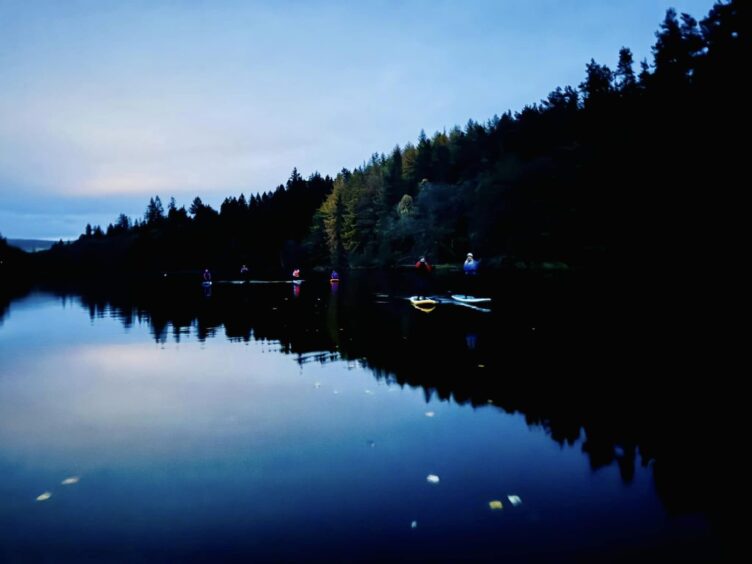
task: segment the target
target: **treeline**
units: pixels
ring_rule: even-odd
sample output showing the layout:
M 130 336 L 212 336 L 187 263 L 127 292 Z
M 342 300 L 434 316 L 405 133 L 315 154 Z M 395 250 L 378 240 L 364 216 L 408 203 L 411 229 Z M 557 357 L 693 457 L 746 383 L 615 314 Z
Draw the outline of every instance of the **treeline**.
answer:
M 740 148 L 729 134 L 750 105 L 733 103 L 742 91 L 741 82 L 749 50 L 748 5 L 738 1 L 716 4 L 702 22 L 669 9 L 656 35 L 652 65 L 643 60 L 636 70 L 631 51 L 622 47 L 615 70 L 591 60 L 579 88 L 557 88 L 544 100 L 482 123 L 474 122 L 429 136 L 422 131 L 417 143 L 373 157 L 355 171 L 343 171 L 334 181 L 334 189 L 316 215 L 309 244 L 317 260 L 349 264 L 389 264 L 413 260 L 424 253 L 437 262 L 462 261 L 467 251 L 501 262 L 559 261 L 570 264 L 603 264 L 604 260 L 662 261 L 703 242 L 696 235 L 704 221 L 716 220 L 710 209 L 728 204 L 735 173 L 741 171 Z
M 8 295 L 17 288 L 24 285 L 29 275 L 29 255 L 20 249 L 8 244 L 7 240 L 0 234 L 0 300 L 2 300 L 3 296 Z
M 151 200 L 143 220 L 132 224 L 125 215 L 105 230 L 91 226 L 76 244 L 58 246 L 48 254 L 48 264 L 63 270 L 73 264 L 121 269 L 180 270 L 212 266 L 236 269 L 243 262 L 253 270 L 288 269 L 293 266 L 384 266 L 413 262 L 419 254 L 434 262 L 460 262 L 469 250 L 483 258 L 484 266 L 554 264 L 565 266 L 637 265 L 666 269 L 699 258 L 719 257 L 733 246 L 735 226 L 740 226 L 737 179 L 743 177 L 741 144 L 736 140 L 749 120 L 749 104 L 739 100 L 750 44 L 748 4 L 736 0 L 715 5 L 702 21 L 669 9 L 656 35 L 652 63 L 644 59 L 636 70 L 631 50 L 622 47 L 615 70 L 591 60 L 581 85 L 556 89 L 544 100 L 482 123 L 474 122 L 429 136 L 422 132 L 416 143 L 394 148 L 389 154 L 376 154 L 355 170 L 342 170 L 334 180 L 316 174 L 304 181 L 295 169 L 287 184 L 260 196 L 227 198 L 218 212 L 196 199 L 188 211 L 171 203 L 165 213 L 158 197 Z
M 308 233 L 312 216 L 332 189 L 333 180 L 316 173 L 305 179 L 294 169 L 288 181 L 273 191 L 251 196 L 227 197 L 217 210 L 195 198 L 189 208 L 178 207 L 172 197 L 165 209 L 159 196 L 150 198 L 143 219 L 132 221 L 124 213 L 104 230 L 99 226 L 88 225 L 77 241 L 69 244 L 59 242 L 47 253 L 40 253 L 42 267 L 48 275 L 63 274 L 126 272 L 140 274 L 191 272 L 205 267 L 228 276 L 237 275 L 240 265 L 246 264 L 254 274 L 268 274 L 288 270 L 304 261 L 302 243 Z

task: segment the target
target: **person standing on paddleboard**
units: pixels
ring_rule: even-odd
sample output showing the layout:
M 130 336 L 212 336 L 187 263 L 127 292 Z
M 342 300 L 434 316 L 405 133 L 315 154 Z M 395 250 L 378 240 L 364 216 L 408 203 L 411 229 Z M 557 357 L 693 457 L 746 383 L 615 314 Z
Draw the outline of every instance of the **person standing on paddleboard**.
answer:
M 463 267 L 464 273 L 469 276 L 473 276 L 477 275 L 478 268 L 479 264 L 477 260 L 475 260 L 472 253 L 468 253 L 465 261 Z
M 478 273 L 479 262 L 474 258 L 473 253 L 469 252 L 463 265 L 463 269 L 465 276 L 465 291 L 466 295 L 475 295 L 477 284 L 476 278 Z
M 423 255 L 415 264 L 416 273 L 418 274 L 418 279 L 417 290 L 418 296 L 424 297 L 430 294 L 430 275 L 432 271 L 432 267 Z

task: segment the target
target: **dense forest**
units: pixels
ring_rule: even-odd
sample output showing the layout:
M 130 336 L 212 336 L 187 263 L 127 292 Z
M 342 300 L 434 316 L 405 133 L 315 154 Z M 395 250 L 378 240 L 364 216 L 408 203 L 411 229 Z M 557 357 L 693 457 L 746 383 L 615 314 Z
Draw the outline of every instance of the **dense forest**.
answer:
M 30 274 L 29 265 L 30 259 L 29 255 L 20 249 L 9 244 L 5 238 L 0 234 L 0 277 L 3 281 L 0 291 L 0 301 L 7 290 L 12 290 L 20 286 L 25 286 L 28 281 L 27 278 Z
M 750 52 L 749 2 L 716 3 L 702 21 L 669 9 L 656 34 L 652 63 L 645 60 L 636 65 L 629 47 L 620 49 L 615 70 L 591 59 L 581 85 L 556 88 L 541 102 L 479 122 L 428 135 L 422 132 L 415 143 L 376 154 L 355 170 L 343 170 L 333 179 L 315 173 L 305 180 L 295 169 L 287 182 L 268 193 L 227 198 L 217 211 L 196 198 L 188 210 L 170 201 L 165 211 L 160 197 L 151 198 L 143 218 L 132 222 L 125 214 L 106 228 L 88 226 L 77 242 L 58 245 L 37 257 L 38 267 L 44 272 L 193 272 L 204 267 L 233 273 L 245 262 L 253 273 L 289 272 L 290 268 L 391 266 L 413 262 L 419 254 L 436 263 L 459 263 L 469 250 L 481 257 L 483 267 L 614 268 L 671 269 L 680 266 L 723 262 L 723 255 L 733 247 L 738 179 L 742 177 L 741 145 L 736 139 L 749 121 L 749 105 L 737 100 L 742 90 L 746 57 Z
M 104 230 L 99 226 L 87 225 L 84 233 L 73 243 L 58 243 L 47 253 L 39 253 L 41 266 L 47 274 L 90 274 L 115 272 L 191 274 L 195 270 L 207 267 L 226 275 L 237 274 L 241 264 L 247 264 L 255 274 L 270 275 L 289 270 L 295 265 L 304 262 L 303 242 L 308 233 L 312 216 L 332 189 L 333 180 L 315 173 L 305 181 L 294 168 L 289 180 L 271 192 L 251 196 L 227 197 L 217 211 L 196 196 L 188 210 L 177 206 L 172 197 L 165 210 L 159 195 L 150 199 L 142 220 L 131 221 L 124 213 Z

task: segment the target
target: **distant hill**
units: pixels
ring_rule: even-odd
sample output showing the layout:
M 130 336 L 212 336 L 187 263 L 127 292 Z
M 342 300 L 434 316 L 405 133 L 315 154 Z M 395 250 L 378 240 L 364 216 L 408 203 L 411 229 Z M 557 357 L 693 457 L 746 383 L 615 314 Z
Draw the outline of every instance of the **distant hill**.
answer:
M 19 248 L 27 252 L 35 252 L 49 249 L 56 241 L 33 239 L 7 239 L 7 243 L 12 246 Z

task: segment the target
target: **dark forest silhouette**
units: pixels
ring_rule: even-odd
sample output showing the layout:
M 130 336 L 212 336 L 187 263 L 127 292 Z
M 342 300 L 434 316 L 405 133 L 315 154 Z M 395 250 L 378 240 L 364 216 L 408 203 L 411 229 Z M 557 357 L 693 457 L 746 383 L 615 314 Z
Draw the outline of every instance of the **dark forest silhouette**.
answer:
M 151 198 L 142 220 L 133 221 L 123 214 L 104 231 L 98 226 L 87 225 L 84 233 L 72 244 L 57 243 L 48 253 L 38 253 L 40 267 L 49 275 L 82 275 L 116 273 L 143 274 L 192 272 L 207 267 L 237 277 L 241 264 L 248 264 L 256 275 L 290 270 L 303 260 L 302 243 L 308 232 L 311 217 L 332 188 L 332 179 L 314 173 L 306 181 L 294 169 L 290 179 L 272 192 L 251 196 L 247 201 L 244 195 L 226 198 L 218 212 L 196 196 L 189 209 L 178 207 L 172 197 L 166 210 L 159 196 Z
M 296 266 L 385 266 L 414 262 L 416 256 L 427 255 L 432 262 L 460 262 L 469 249 L 485 259 L 484 266 L 547 266 L 551 268 L 635 265 L 664 272 L 700 260 L 721 262 L 733 246 L 736 188 L 742 165 L 742 145 L 734 139 L 748 121 L 749 105 L 738 101 L 750 46 L 748 5 L 738 0 L 716 4 L 702 21 L 670 9 L 656 34 L 652 64 L 642 60 L 637 70 L 630 49 L 622 47 L 615 70 L 591 60 L 581 85 L 556 89 L 543 101 L 491 119 L 419 137 L 417 143 L 395 148 L 388 155 L 376 154 L 355 170 L 343 170 L 333 179 L 314 174 L 306 180 L 295 169 L 287 183 L 260 195 L 227 198 L 218 212 L 196 198 L 188 211 L 171 201 L 165 210 L 160 197 L 151 198 L 143 219 L 132 221 L 124 215 L 106 228 L 88 226 L 79 240 L 34 256 L 35 268 L 47 274 L 194 272 L 208 266 L 233 275 L 246 262 L 254 274 L 286 272 Z
M 18 248 L 8 244 L 7 240 L 0 234 L 0 281 L 0 304 L 7 296 L 15 294 L 20 289 L 26 288 L 29 283 L 31 275 L 30 268 L 30 256 L 25 252 Z

